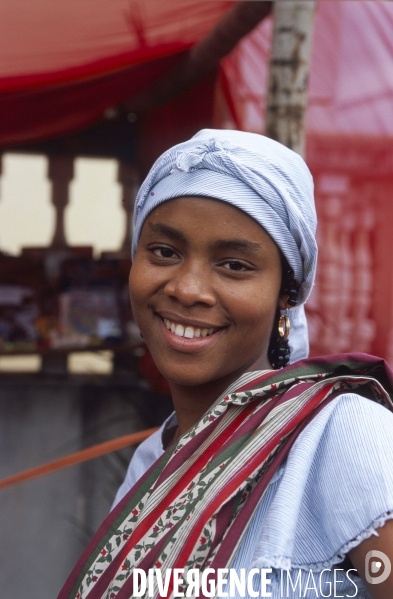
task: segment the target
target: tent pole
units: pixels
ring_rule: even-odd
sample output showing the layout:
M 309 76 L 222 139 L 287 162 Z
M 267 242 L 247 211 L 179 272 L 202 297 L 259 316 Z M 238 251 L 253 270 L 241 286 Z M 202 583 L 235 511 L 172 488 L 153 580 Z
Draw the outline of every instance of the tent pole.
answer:
M 314 16 L 315 12 L 315 2 L 311 0 L 276 0 L 273 11 L 274 15 L 274 25 L 269 70 L 265 131 L 267 136 L 280 142 L 303 156 L 305 152 L 305 123 L 307 100 L 308 79 L 311 55 L 311 46 Z

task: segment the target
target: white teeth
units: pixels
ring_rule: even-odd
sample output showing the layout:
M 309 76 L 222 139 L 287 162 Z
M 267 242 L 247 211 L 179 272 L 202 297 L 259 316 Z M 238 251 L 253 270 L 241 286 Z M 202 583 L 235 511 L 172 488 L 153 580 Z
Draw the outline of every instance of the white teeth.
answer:
M 182 325 L 178 324 L 175 327 L 175 331 L 174 331 L 176 335 L 180 336 L 184 336 L 184 327 Z
M 195 328 L 191 326 L 186 326 L 172 322 L 164 317 L 163 321 L 167 329 L 171 331 L 178 336 L 185 337 L 190 339 L 194 338 L 205 337 L 214 333 L 217 330 L 213 328 Z

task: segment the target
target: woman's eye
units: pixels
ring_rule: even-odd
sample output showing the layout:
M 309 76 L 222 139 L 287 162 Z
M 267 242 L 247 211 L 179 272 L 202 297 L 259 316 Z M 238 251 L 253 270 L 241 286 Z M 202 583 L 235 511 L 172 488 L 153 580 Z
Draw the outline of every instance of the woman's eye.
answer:
M 153 254 L 161 258 L 172 258 L 176 256 L 175 252 L 169 248 L 165 247 L 159 247 L 153 249 Z
M 226 269 L 234 271 L 245 271 L 247 270 L 246 266 L 242 263 L 238 261 L 229 261 L 223 264 L 223 265 Z

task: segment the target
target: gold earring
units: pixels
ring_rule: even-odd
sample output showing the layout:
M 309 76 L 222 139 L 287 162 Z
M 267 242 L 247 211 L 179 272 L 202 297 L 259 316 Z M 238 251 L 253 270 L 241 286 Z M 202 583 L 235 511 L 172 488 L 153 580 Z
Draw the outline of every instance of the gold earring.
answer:
M 289 336 L 290 328 L 290 320 L 288 314 L 288 310 L 286 310 L 285 314 L 281 315 L 279 319 L 278 328 L 279 336 L 284 339 L 285 339 Z

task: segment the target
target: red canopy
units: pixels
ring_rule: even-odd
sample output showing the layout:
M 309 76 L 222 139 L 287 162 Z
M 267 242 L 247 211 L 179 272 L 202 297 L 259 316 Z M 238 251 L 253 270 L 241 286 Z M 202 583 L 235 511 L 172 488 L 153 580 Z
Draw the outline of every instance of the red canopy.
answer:
M 69 0 L 65 2 L 58 0 L 0 0 L 0 141 L 1 145 L 38 139 L 74 130 L 94 122 L 105 109 L 136 93 L 172 65 L 177 54 L 193 46 L 209 32 L 235 2 L 219 0 Z M 334 0 L 319 2 L 315 26 L 308 115 L 308 126 L 311 131 L 393 134 L 393 83 L 393 2 L 367 1 L 339 2 Z M 262 131 L 271 23 L 269 18 L 241 43 L 223 63 L 228 98 L 239 126 L 248 130 Z
M 31 2 L 27 0 L 0 0 L 0 145 L 32 141 L 69 132 L 88 125 L 100 118 L 105 109 L 134 94 L 168 69 L 179 53 L 193 46 L 210 31 L 234 3 L 220 0 L 110 0 L 35 0 Z

